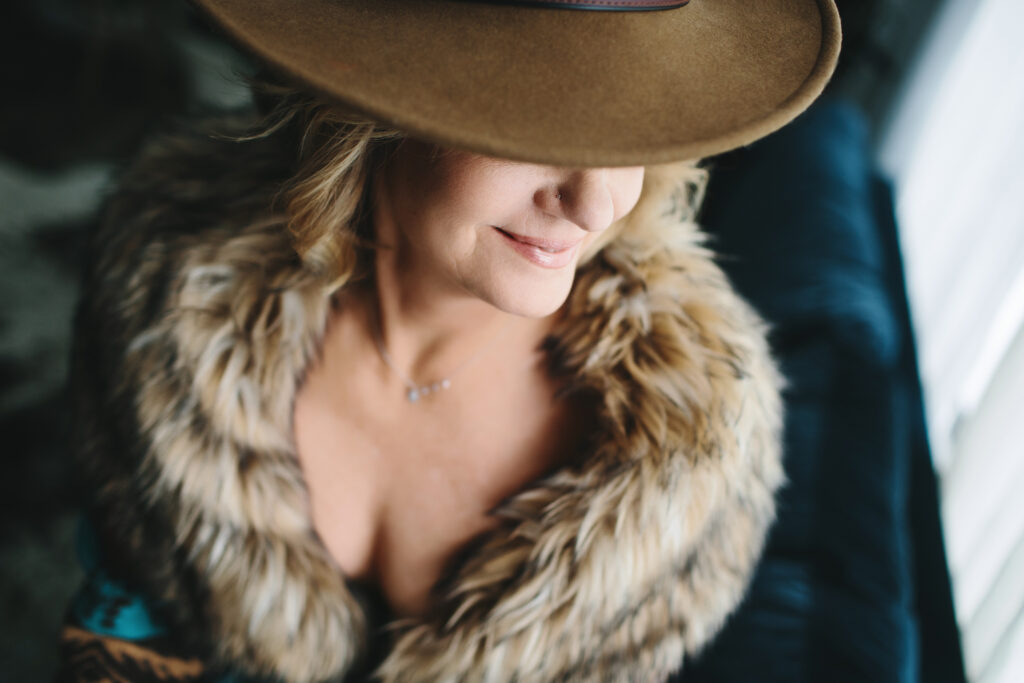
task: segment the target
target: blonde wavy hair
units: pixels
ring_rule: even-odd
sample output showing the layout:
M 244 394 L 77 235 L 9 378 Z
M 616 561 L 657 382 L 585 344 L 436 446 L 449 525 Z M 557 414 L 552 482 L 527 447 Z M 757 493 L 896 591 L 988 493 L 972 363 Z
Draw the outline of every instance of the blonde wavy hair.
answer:
M 364 259 L 375 248 L 369 223 L 372 181 L 407 134 L 353 111 L 291 86 L 261 82 L 253 85 L 258 101 L 263 100 L 265 114 L 257 132 L 248 139 L 268 137 L 285 128 L 296 132 L 299 139 L 295 173 L 284 185 L 277 199 L 287 213 L 287 227 L 296 251 L 306 265 L 337 287 L 351 281 L 365 264 Z M 669 221 L 687 223 L 695 221 L 706 188 L 707 172 L 695 160 L 646 167 L 640 199 L 632 211 L 602 233 L 579 258 L 579 267 L 591 260 L 620 235 L 648 231 Z

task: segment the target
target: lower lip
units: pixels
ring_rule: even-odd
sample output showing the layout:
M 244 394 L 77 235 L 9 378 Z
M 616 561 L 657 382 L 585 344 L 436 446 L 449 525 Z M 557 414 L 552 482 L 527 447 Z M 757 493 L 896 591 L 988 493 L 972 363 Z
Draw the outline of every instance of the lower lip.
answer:
M 495 228 L 499 236 L 510 246 L 529 261 L 538 266 L 551 269 L 560 269 L 572 263 L 580 247 L 581 242 L 559 252 L 550 252 L 535 246 L 518 241 L 499 229 Z

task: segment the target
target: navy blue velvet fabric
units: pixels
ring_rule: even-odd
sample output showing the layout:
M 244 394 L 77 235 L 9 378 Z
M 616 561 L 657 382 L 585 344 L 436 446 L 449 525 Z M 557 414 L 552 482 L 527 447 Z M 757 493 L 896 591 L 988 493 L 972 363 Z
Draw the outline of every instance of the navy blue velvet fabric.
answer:
M 779 516 L 748 596 L 717 639 L 675 679 L 689 683 L 704 681 L 964 681 L 963 664 L 954 618 L 919 381 L 890 192 L 873 167 L 866 125 L 855 109 L 826 98 L 790 126 L 751 147 L 713 160 L 708 195 L 702 220 L 732 282 L 772 325 L 771 343 L 787 379 L 784 462 L 789 482 L 780 495 Z

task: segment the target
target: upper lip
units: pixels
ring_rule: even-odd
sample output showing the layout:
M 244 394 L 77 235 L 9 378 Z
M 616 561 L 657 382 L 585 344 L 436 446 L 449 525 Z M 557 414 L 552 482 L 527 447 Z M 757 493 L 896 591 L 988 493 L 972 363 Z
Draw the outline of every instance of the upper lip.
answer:
M 575 240 L 559 240 L 521 235 L 495 226 L 498 230 L 519 242 L 544 249 L 558 252 L 567 250 L 574 247 L 582 241 L 582 237 Z

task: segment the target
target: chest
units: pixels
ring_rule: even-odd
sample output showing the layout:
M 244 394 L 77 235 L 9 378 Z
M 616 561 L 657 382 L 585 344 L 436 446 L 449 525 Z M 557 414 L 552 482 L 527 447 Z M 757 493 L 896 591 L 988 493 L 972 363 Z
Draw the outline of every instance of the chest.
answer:
M 295 431 L 300 463 L 307 482 L 314 526 L 346 577 L 376 582 L 396 613 L 415 614 L 427 608 L 430 591 L 454 553 L 474 537 L 494 526 L 496 519 L 488 513 L 499 502 L 575 454 L 584 426 L 582 406 L 555 397 L 555 386 L 539 372 L 502 377 L 502 368 L 485 369 L 455 385 L 447 393 L 385 411 L 390 399 L 356 380 L 347 390 L 331 386 L 326 371 L 314 367 L 296 398 Z

